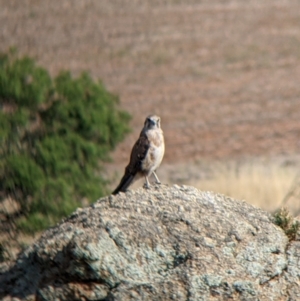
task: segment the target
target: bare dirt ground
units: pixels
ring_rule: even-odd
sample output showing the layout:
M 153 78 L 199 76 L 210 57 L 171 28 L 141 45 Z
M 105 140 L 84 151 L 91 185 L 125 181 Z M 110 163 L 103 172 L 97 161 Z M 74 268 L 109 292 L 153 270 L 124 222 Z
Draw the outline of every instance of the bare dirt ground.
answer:
M 100 78 L 109 90 L 119 95 L 120 105 L 132 115 L 132 132 L 113 154 L 114 163 L 107 168 L 111 173 L 117 172 L 116 183 L 127 162 L 130 150 L 140 131 L 145 118 L 150 113 L 161 115 L 166 144 L 166 153 L 163 165 L 159 172 L 165 182 L 204 185 L 202 179 L 208 179 L 215 170 L 214 160 L 243 162 L 250 157 L 292 157 L 299 152 L 300 144 L 300 2 L 296 0 L 209 0 L 142 0 L 64 0 L 60 1 L 42 0 L 0 0 L 0 51 L 7 51 L 9 47 L 16 46 L 19 52 L 33 57 L 54 75 L 64 68 L 76 75 L 85 70 L 91 73 L 94 78 Z M 220 191 L 220 182 L 229 176 L 222 172 L 215 182 L 207 187 Z M 255 176 L 259 186 L 268 175 L 264 172 Z M 226 189 L 239 185 L 234 177 L 230 183 L 226 182 Z M 285 169 L 276 180 L 287 179 Z M 244 191 L 248 188 L 247 184 L 238 189 Z
M 120 96 L 121 106 L 131 113 L 133 131 L 114 153 L 114 161 L 123 165 L 128 161 L 128 153 L 140 130 L 145 117 L 152 112 L 161 115 L 166 142 L 165 163 L 192 162 L 199 159 L 214 158 L 221 159 L 262 155 L 294 154 L 299 151 L 300 119 L 300 2 L 295 0 L 237 1 L 216 0 L 208 1 L 174 1 L 66 0 L 53 2 L 49 0 L 0 0 L 0 50 L 5 51 L 11 46 L 16 46 L 21 54 L 26 54 L 34 57 L 54 75 L 62 69 L 70 69 L 75 75 L 86 69 L 96 78 L 100 78 L 109 89 Z

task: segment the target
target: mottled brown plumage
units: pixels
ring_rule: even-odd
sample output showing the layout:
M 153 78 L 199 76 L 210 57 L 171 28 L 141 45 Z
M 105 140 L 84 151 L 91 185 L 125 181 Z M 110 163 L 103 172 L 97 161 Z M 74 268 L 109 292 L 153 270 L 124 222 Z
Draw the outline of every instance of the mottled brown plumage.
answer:
M 129 163 L 125 169 L 125 173 L 116 189 L 114 190 L 112 194 L 116 194 L 121 191 L 123 192 L 136 180 L 144 176 L 146 180 L 146 186 L 149 187 L 149 183 L 148 178 L 152 173 L 155 177 L 157 183 L 160 183 L 155 171 L 161 163 L 164 153 L 164 142 L 163 133 L 160 127 L 160 117 L 153 115 L 149 115 L 146 119 L 142 130 L 138 139 L 134 145 L 132 149 Z

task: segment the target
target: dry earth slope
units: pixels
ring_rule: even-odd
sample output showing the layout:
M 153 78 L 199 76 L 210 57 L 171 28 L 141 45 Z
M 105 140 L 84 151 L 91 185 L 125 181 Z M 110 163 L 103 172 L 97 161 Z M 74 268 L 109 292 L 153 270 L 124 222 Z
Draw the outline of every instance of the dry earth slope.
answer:
M 87 208 L 79 209 L 55 227 L 46 231 L 41 238 L 21 255 L 15 265 L 4 271 L 0 277 L 0 299 L 5 300 L 123 300 L 247 300 L 300 300 L 300 288 L 299 284 L 300 268 L 299 240 L 289 243 L 283 231 L 272 223 L 269 214 L 246 203 L 208 192 L 202 192 L 192 187 L 184 186 L 162 186 L 154 186 L 149 190 L 141 189 L 103 198 Z
M 166 163 L 207 158 L 224 158 L 248 155 L 264 155 L 291 154 L 299 152 L 300 70 L 300 2 L 293 0 L 256 0 L 202 1 L 192 0 L 146 1 L 118 0 L 68 0 L 60 1 L 42 0 L 0 0 L 0 50 L 4 51 L 15 45 L 21 53 L 33 56 L 54 75 L 61 69 L 69 69 L 75 74 L 87 69 L 94 77 L 101 78 L 110 89 L 120 95 L 121 105 L 133 115 L 132 125 L 135 130 L 118 149 L 114 157 L 116 161 L 125 163 L 128 151 L 134 142 L 146 115 L 153 112 L 161 116 L 166 138 Z

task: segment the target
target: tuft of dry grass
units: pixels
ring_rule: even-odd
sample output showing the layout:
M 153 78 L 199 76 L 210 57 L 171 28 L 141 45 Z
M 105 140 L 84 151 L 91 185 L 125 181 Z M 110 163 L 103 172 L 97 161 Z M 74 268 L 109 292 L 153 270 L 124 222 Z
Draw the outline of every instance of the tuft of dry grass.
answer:
M 196 181 L 192 180 L 190 184 L 202 190 L 207 190 L 221 193 L 239 199 L 244 200 L 256 206 L 268 211 L 272 212 L 280 208 L 284 198 L 289 191 L 294 180 L 298 172 L 299 167 L 297 162 L 290 162 L 285 160 L 271 159 L 250 159 L 241 162 L 237 161 L 225 162 L 219 162 L 211 163 L 208 175 Z M 286 204 L 290 211 L 298 210 L 294 206 L 290 207 L 291 204 Z
M 300 225 L 299 221 L 293 219 L 292 215 L 289 212 L 286 208 L 282 208 L 274 214 L 274 223 L 283 229 L 283 230 L 288 237 L 290 241 L 295 240 L 297 236 L 297 232 L 299 231 Z

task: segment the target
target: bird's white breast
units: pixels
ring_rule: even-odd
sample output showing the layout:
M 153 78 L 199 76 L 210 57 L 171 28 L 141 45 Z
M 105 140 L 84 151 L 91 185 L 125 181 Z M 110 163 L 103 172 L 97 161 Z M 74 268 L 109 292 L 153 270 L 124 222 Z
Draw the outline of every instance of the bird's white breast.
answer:
M 148 139 L 150 143 L 150 146 L 145 159 L 142 165 L 142 169 L 148 173 L 148 175 L 149 175 L 158 168 L 162 161 L 164 154 L 165 150 L 163 133 L 161 129 L 154 129 L 148 131 L 147 134 Z

